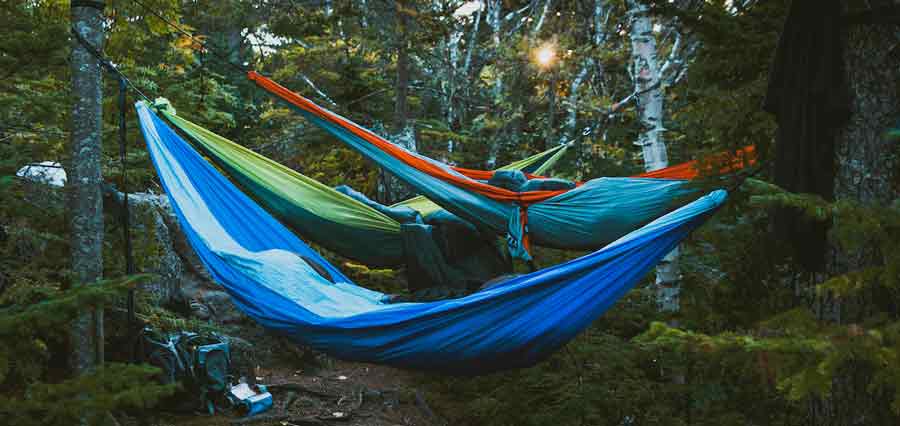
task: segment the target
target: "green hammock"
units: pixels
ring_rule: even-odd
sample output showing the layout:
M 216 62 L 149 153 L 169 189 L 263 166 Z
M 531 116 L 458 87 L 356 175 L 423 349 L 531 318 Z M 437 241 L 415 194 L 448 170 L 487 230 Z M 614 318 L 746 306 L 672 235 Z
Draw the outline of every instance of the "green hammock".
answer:
M 167 101 L 159 100 L 156 106 L 162 115 L 199 145 L 208 157 L 264 206 L 305 238 L 339 254 L 371 266 L 393 266 L 407 263 L 411 256 L 421 255 L 422 248 L 415 248 L 416 253 L 408 253 L 410 248 L 404 248 L 404 239 L 409 246 L 410 237 L 403 238 L 403 224 L 388 214 L 399 208 L 408 208 L 420 212 L 424 218 L 443 210 L 425 197 L 415 197 L 390 207 L 383 206 L 379 209 L 349 196 L 210 131 L 177 115 Z M 533 169 L 535 173 L 544 173 L 567 151 L 568 145 L 562 145 L 503 167 L 503 169 Z M 452 263 L 472 264 L 475 258 L 484 257 L 486 253 L 475 246 L 484 245 L 484 238 L 468 238 L 469 249 L 454 250 L 459 256 L 470 259 L 442 259 Z M 487 279 L 491 278 L 491 272 L 484 271 Z M 490 249 L 495 251 L 492 243 Z

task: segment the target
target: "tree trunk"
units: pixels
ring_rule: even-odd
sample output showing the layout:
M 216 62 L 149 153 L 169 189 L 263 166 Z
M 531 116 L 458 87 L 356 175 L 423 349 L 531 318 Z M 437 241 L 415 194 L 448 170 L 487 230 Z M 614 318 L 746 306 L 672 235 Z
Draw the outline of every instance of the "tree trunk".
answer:
M 499 0 L 489 0 L 487 7 L 487 20 L 491 30 L 492 47 L 495 55 L 498 53 L 501 46 L 501 37 L 500 33 L 502 24 L 501 15 L 502 2 Z M 495 100 L 499 99 L 502 93 L 502 79 L 498 71 L 496 74 L 493 90 L 493 96 Z
M 466 54 L 460 75 L 464 86 L 464 91 L 467 97 L 470 95 L 470 89 L 472 86 L 470 75 L 472 63 L 472 58 L 478 42 L 478 34 L 481 22 L 483 5 L 475 12 L 475 17 L 466 48 Z M 459 121 L 462 122 L 467 119 L 468 113 L 467 104 L 463 102 L 458 113 Z M 447 142 L 449 154 L 453 153 L 453 140 Z M 452 122 L 447 125 L 452 125 Z
M 462 29 L 457 27 L 455 23 L 453 28 L 447 36 L 447 64 L 446 81 L 441 83 L 445 88 L 446 97 L 445 106 L 445 118 L 448 128 L 453 128 L 453 124 L 456 120 L 456 112 L 455 103 L 458 79 L 457 66 L 459 55 L 459 44 L 464 34 Z M 452 152 L 452 141 L 448 141 L 448 152 Z
M 649 15 L 649 8 L 638 0 L 629 0 L 630 34 L 632 49 L 632 67 L 631 71 L 635 84 L 636 99 L 642 131 L 636 144 L 641 146 L 645 170 L 652 171 L 668 167 L 667 151 L 663 136 L 663 90 L 660 82 L 661 78 L 656 39 L 653 33 L 653 23 Z M 657 267 L 656 283 L 658 303 L 662 311 L 677 311 L 679 307 L 679 290 L 678 282 L 680 274 L 678 263 L 678 248 L 666 255 Z
M 579 90 L 594 69 L 596 64 L 594 58 L 588 57 L 582 61 L 581 68 L 571 83 L 568 95 L 567 104 L 567 118 L 565 126 L 566 131 L 564 136 L 559 139 L 560 143 L 567 141 L 574 141 L 577 137 L 577 126 Z M 606 42 L 606 22 L 609 15 L 609 11 L 607 7 L 606 0 L 594 0 L 594 8 L 590 25 L 594 32 L 591 38 L 591 43 L 596 47 L 600 47 Z
M 553 0 L 546 0 L 537 21 L 534 27 L 532 28 L 531 35 L 533 38 L 538 36 L 542 27 L 551 8 Z
M 492 50 L 494 55 L 497 55 L 501 46 L 501 14 L 502 2 L 499 0 L 488 0 L 487 4 L 486 21 L 491 30 Z M 496 167 L 497 157 L 499 153 L 501 136 L 498 134 L 489 142 L 488 153 L 488 159 L 485 166 L 489 169 Z M 502 97 L 503 80 L 498 70 L 495 70 L 495 76 L 492 93 L 492 103 L 496 106 L 500 104 Z
M 476 12 L 475 18 L 468 42 L 466 55 L 462 72 L 462 76 L 466 84 L 467 94 L 470 86 L 469 81 L 469 75 L 471 67 L 473 54 L 477 46 L 478 40 L 478 35 L 481 21 L 483 6 L 481 6 Z
M 407 127 L 408 119 L 408 108 L 407 101 L 409 81 L 408 64 L 408 55 L 406 41 L 404 39 L 398 47 L 396 70 L 396 82 L 395 89 L 396 93 L 394 121 L 396 129 L 401 131 Z M 402 35 L 403 31 L 401 28 L 400 32 Z
M 660 77 L 660 68 L 657 56 L 657 43 L 652 31 L 653 24 L 647 6 L 635 0 L 629 0 L 630 7 L 631 25 L 630 36 L 632 48 L 632 73 L 635 84 L 635 92 L 639 94 L 636 99 L 642 131 L 636 144 L 641 146 L 646 171 L 654 171 L 668 166 L 666 147 L 662 135 L 665 129 L 662 124 L 663 110 L 663 96 L 662 89 L 659 85 Z
M 567 113 L 567 119 L 565 125 L 565 134 L 559 138 L 559 143 L 563 143 L 574 140 L 577 136 L 577 126 L 579 90 L 594 64 L 592 58 L 586 58 L 583 62 L 580 70 L 571 83 L 566 103 Z
M 99 61 L 73 37 L 72 58 L 72 88 L 74 99 L 71 141 L 71 162 L 68 172 L 68 184 L 70 192 L 72 268 L 76 285 L 87 285 L 95 283 L 102 278 L 103 209 L 101 165 L 102 153 L 102 77 Z M 103 310 L 84 310 L 73 323 L 71 340 L 72 350 L 71 366 L 77 374 L 83 374 L 103 362 Z M 99 49 L 104 41 L 102 10 L 91 7 L 71 7 L 71 19 L 74 29 L 89 43 Z
M 850 91 L 854 96 L 851 100 L 851 116 L 848 124 L 838 136 L 836 147 L 836 173 L 834 192 L 836 200 L 848 199 L 867 204 L 877 203 L 888 204 L 900 195 L 896 186 L 897 156 L 889 155 L 896 146 L 895 141 L 885 137 L 885 132 L 895 126 L 900 113 L 900 101 L 897 96 L 900 58 L 895 49 L 897 41 L 895 27 L 887 25 L 866 25 L 851 27 L 848 31 L 844 55 Z
M 359 22 L 362 29 L 368 29 L 368 18 L 367 18 L 369 11 L 368 7 L 367 0 L 358 0 L 359 14 Z
M 416 140 L 414 130 L 409 123 L 408 109 L 409 69 L 409 38 L 408 34 L 409 16 L 401 2 L 395 2 L 395 14 L 397 25 L 397 56 L 395 90 L 396 94 L 395 105 L 394 124 L 395 132 L 392 138 L 393 143 L 413 152 L 417 151 Z M 385 173 L 385 193 L 383 198 L 388 205 L 411 196 L 413 192 L 408 186 L 389 173 Z
M 555 130 L 556 102 L 557 80 L 557 70 L 555 69 L 550 70 L 550 78 L 548 86 L 548 111 L 547 124 L 545 132 L 544 146 L 540 150 L 545 150 L 552 146 L 556 143 L 555 136 Z
M 900 67 L 900 57 L 893 48 L 897 42 L 896 27 L 889 25 L 859 25 L 848 28 L 845 41 L 844 61 L 849 91 L 852 95 L 850 102 L 851 115 L 846 126 L 838 132 L 835 142 L 835 167 L 834 194 L 835 201 L 850 201 L 864 205 L 888 205 L 900 196 L 898 185 L 898 157 L 889 153 L 895 152 L 896 141 L 884 136 L 887 130 L 893 128 L 900 113 L 900 100 L 896 95 L 900 89 L 897 71 Z M 862 424 L 883 408 L 878 398 L 859 397 L 860 390 L 853 380 L 851 366 L 834 379 L 832 397 L 812 400 L 809 405 L 811 423 L 818 426 Z M 847 251 L 830 242 L 826 264 L 827 276 L 836 276 L 855 270 L 861 270 L 878 261 L 877 248 L 864 246 Z M 822 320 L 835 323 L 850 323 L 859 321 L 859 308 L 853 299 L 841 299 L 827 298 L 817 303 L 817 313 Z

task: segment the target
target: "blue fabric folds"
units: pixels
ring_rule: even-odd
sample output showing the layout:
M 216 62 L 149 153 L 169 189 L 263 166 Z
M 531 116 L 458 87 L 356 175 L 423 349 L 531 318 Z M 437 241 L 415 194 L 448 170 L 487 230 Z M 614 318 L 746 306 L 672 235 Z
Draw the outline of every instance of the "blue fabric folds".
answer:
M 726 198 L 725 191 L 716 191 L 660 218 L 594 253 L 544 270 L 511 279 L 464 298 L 426 303 L 385 304 L 383 294 L 354 285 L 346 276 L 311 249 L 218 172 L 141 102 L 137 109 L 143 135 L 162 184 L 187 237 L 213 278 L 228 291 L 239 308 L 265 327 L 339 358 L 459 374 L 477 374 L 532 365 L 555 351 L 590 324 L 647 273 L 649 269 L 692 230 L 700 225 Z M 333 277 L 333 283 L 325 279 L 303 260 L 304 256 L 321 265 Z

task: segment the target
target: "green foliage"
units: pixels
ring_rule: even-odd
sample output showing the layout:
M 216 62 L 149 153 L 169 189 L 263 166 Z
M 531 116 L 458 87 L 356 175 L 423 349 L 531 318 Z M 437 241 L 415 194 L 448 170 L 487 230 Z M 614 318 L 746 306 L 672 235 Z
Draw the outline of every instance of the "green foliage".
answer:
M 149 408 L 162 398 L 175 392 L 173 385 L 156 385 L 155 379 L 158 369 L 146 366 L 118 364 L 108 364 L 93 372 L 55 384 L 38 383 L 27 387 L 25 398 L 9 398 L 0 394 L 0 411 L 9 426 L 66 425 L 76 424 L 82 419 L 89 424 L 105 424 L 110 412 L 117 410 Z
M 790 414 L 793 406 L 813 399 L 833 396 L 834 386 L 850 374 L 867 384 L 852 389 L 883 404 L 873 404 L 870 414 L 885 419 L 900 415 L 897 391 L 900 387 L 900 369 L 897 364 L 900 323 L 896 313 L 898 259 L 896 236 L 900 230 L 900 216 L 895 206 L 865 205 L 849 201 L 829 202 L 808 194 L 791 194 L 763 181 L 752 179 L 744 183 L 748 193 L 736 199 L 737 207 L 720 216 L 720 220 L 703 232 L 703 237 L 715 246 L 707 251 L 712 257 L 695 252 L 689 254 L 693 267 L 684 281 L 691 288 L 681 327 L 672 327 L 657 321 L 636 341 L 649 347 L 680 355 L 688 354 L 702 364 L 741 363 L 750 367 L 754 375 L 763 379 L 756 384 L 759 396 L 774 391 L 786 400 L 779 404 Z M 830 238 L 836 251 L 854 257 L 835 264 L 840 265 L 864 259 L 862 266 L 836 270 L 826 277 L 809 276 L 795 269 L 782 247 L 786 243 L 767 235 L 769 209 L 789 207 L 805 213 L 813 219 L 831 221 Z M 823 312 L 840 308 L 838 317 Z M 710 283 L 709 270 L 720 272 Z M 711 379 L 720 380 L 727 377 L 721 374 Z
M 664 372 L 670 360 L 661 359 L 658 352 L 633 343 L 628 340 L 647 325 L 645 318 L 653 316 L 656 302 L 638 292 L 633 292 L 591 328 L 546 361 L 532 368 L 507 372 L 479 378 L 426 378 L 429 387 L 439 395 L 433 402 L 441 413 L 448 413 L 450 424 L 507 425 L 578 425 L 582 424 L 603 425 L 639 424 L 656 425 L 680 424 L 679 386 L 668 381 Z
M 481 378 L 422 377 L 438 410 L 455 424 L 504 425 L 535 424 L 657 425 L 796 424 L 806 421 L 807 402 L 832 394 L 845 406 L 871 404 L 870 423 L 895 424 L 900 413 L 900 325 L 896 306 L 900 305 L 900 205 L 864 205 L 786 192 L 764 181 L 776 123 L 761 109 L 769 63 L 788 2 L 751 2 L 743 9 L 726 0 L 695 2 L 654 0 L 661 58 L 673 48 L 671 29 L 698 43 L 686 76 L 679 84 L 664 86 L 669 158 L 673 163 L 755 144 L 762 169 L 759 178 L 747 180 L 714 219 L 682 247 L 681 311 L 673 316 L 658 312 L 644 289 L 632 292 L 592 327 L 549 360 L 533 368 Z M 611 12 L 603 41 L 594 45 L 593 0 L 553 3 L 540 33 L 527 30 L 540 12 L 541 2 L 502 1 L 504 31 L 496 47 L 484 14 L 478 29 L 473 18 L 452 17 L 461 2 L 384 2 L 333 1 L 331 12 L 299 2 L 141 0 L 163 16 L 198 34 L 206 49 L 134 2 L 108 2 L 105 52 L 147 96 L 169 98 L 182 115 L 328 185 L 348 184 L 374 197 L 382 173 L 285 106 L 257 90 L 231 63 L 245 63 L 340 114 L 389 136 L 394 130 L 399 18 L 407 18 L 407 47 L 410 58 L 409 115 L 421 153 L 469 168 L 506 163 L 546 148 L 546 130 L 551 121 L 559 139 L 576 138 L 578 145 L 553 173 L 572 178 L 630 175 L 640 171 L 639 148 L 632 144 L 639 130 L 634 103 L 618 104 L 632 92 L 627 5 L 623 0 L 603 2 Z M 68 2 L 43 0 L 0 4 L 0 165 L 0 385 L 0 413 L 12 424 L 72 424 L 80 414 L 98 418 L 120 408 L 149 406 L 169 390 L 147 384 L 152 370 L 111 364 L 88 376 L 65 380 L 66 325 L 78 306 L 101 305 L 117 298 L 120 286 L 109 284 L 72 290 L 67 260 L 69 251 L 63 191 L 14 178 L 17 169 L 26 163 L 50 160 L 66 163 L 69 111 Z M 784 242 L 770 232 L 770 210 L 786 206 L 835 224 L 830 230 L 839 268 L 822 277 L 797 271 Z M 119 186 L 117 83 L 104 78 L 104 177 Z M 159 190 L 132 110 L 128 108 L 128 190 Z M 327 253 L 327 258 L 365 286 L 392 294 L 403 291 L 403 271 L 372 270 Z M 163 330 L 212 327 L 140 301 L 141 318 Z M 556 40 L 562 60 L 551 73 L 532 65 L 531 50 L 549 40 Z M 115 218 L 108 217 L 105 267 L 110 277 L 122 270 Z M 134 236 L 138 267 L 145 267 L 158 250 L 147 218 L 144 234 Z M 556 264 L 579 254 L 539 249 L 540 265 Z M 574 99 L 569 97 L 575 77 L 589 64 L 591 71 Z M 848 376 L 857 399 L 834 390 Z M 450 40 L 460 30 L 456 62 L 451 65 Z M 575 126 L 568 128 L 568 107 L 575 108 Z M 470 48 L 473 58 L 465 74 L 461 67 Z
M 147 276 L 135 276 L 127 279 L 79 287 L 68 291 L 55 291 L 44 300 L 27 304 L 20 303 L 0 310 L 0 341 L 5 342 L 0 349 L 0 383 L 4 383 L 4 391 L 0 393 L 0 413 L 10 425 L 67 425 L 86 419 L 93 425 L 113 410 L 148 407 L 175 390 L 169 386 L 156 385 L 152 378 L 158 371 L 154 368 L 142 366 L 111 364 L 102 367 L 89 374 L 58 382 L 53 379 L 60 374 L 58 366 L 53 366 L 51 360 L 60 358 L 61 348 L 65 348 L 69 327 L 78 314 L 88 307 L 101 308 L 121 295 L 124 290 L 147 278 Z

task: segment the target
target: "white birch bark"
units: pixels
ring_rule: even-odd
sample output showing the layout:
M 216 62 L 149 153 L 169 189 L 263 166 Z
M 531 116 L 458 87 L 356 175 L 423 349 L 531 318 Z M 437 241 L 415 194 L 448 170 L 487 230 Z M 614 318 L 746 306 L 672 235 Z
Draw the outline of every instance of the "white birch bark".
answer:
M 502 24 L 501 15 L 502 2 L 499 0 L 489 0 L 487 4 L 487 12 L 486 21 L 491 30 L 492 47 L 495 53 L 498 52 L 501 46 L 500 33 Z M 496 73 L 493 89 L 493 96 L 496 101 L 502 93 L 503 82 L 499 73 Z
M 559 144 L 574 140 L 577 136 L 577 125 L 579 90 L 594 68 L 595 60 L 591 56 L 583 60 L 580 69 L 571 83 L 567 101 L 567 119 L 565 125 L 566 130 L 564 136 L 560 138 Z M 606 0 L 595 0 L 594 5 L 594 9 L 591 22 L 594 32 L 591 38 L 592 44 L 596 47 L 602 46 L 606 40 L 606 24 L 609 18 L 609 9 L 607 8 Z
M 541 12 L 535 25 L 532 29 L 531 33 L 532 37 L 536 37 L 539 33 L 545 21 L 547 15 L 550 9 L 552 4 L 552 0 L 547 0 L 544 4 L 544 6 Z
M 575 139 L 576 136 L 577 126 L 579 89 L 588 75 L 593 63 L 592 57 L 584 60 L 578 73 L 571 82 L 568 97 L 566 101 L 567 113 L 567 117 L 565 125 L 566 133 L 559 138 L 559 143 L 562 144 Z
M 360 26 L 364 29 L 368 29 L 368 7 L 367 0 L 359 0 L 360 14 Z
M 462 30 L 454 23 L 454 29 L 449 35 L 447 41 L 448 58 L 447 71 L 447 77 L 443 84 L 445 88 L 446 97 L 445 106 L 445 120 L 449 128 L 456 118 L 455 100 L 457 89 L 457 77 L 458 79 L 457 65 L 459 61 L 459 44 L 464 34 Z M 454 150 L 454 141 L 448 138 L 446 147 L 447 155 L 444 161 L 448 163 Z
M 630 38 L 632 50 L 631 67 L 630 73 L 634 79 L 637 108 L 642 130 L 636 144 L 641 146 L 645 170 L 650 171 L 661 169 L 668 166 L 667 150 L 663 136 L 665 129 L 663 125 L 663 88 L 660 83 L 662 68 L 659 64 L 656 39 L 653 33 L 653 22 L 649 14 L 648 6 L 637 0 L 628 0 L 630 28 Z M 678 248 L 666 255 L 657 267 L 656 286 L 658 305 L 662 311 L 679 311 L 679 289 L 680 269 L 678 263 Z
M 468 77 L 473 54 L 477 44 L 477 37 L 479 30 L 483 8 L 480 7 L 476 13 L 475 18 L 468 42 L 467 51 L 465 61 L 463 66 L 462 75 L 468 84 Z

